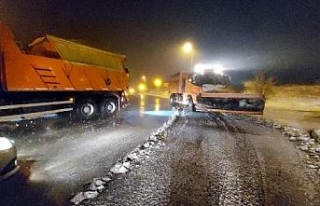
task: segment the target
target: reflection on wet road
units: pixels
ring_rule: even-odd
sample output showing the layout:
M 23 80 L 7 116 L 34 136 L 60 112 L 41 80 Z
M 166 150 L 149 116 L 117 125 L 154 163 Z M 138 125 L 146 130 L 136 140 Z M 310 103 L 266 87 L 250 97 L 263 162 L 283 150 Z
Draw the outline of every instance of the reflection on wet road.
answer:
M 49 119 L 42 119 L 25 122 L 7 123 L 2 123 L 0 126 L 1 135 L 10 137 L 15 140 L 17 145 L 19 162 L 21 169 L 16 175 L 8 179 L 0 184 L 0 205 L 64 205 L 68 203 L 68 199 L 73 194 L 82 190 L 83 185 L 89 182 L 95 177 L 103 176 L 107 174 L 108 170 L 117 160 L 136 147 L 144 142 L 149 135 L 166 121 L 171 114 L 167 99 L 163 99 L 158 97 L 140 95 L 130 97 L 130 106 L 114 118 L 105 120 L 100 120 L 83 123 L 77 123 L 71 122 L 68 118 L 56 117 Z

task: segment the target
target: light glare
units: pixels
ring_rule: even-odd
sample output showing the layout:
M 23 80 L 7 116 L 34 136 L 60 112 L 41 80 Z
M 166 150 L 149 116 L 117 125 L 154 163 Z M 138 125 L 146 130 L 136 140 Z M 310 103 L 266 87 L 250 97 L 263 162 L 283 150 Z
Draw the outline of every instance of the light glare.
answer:
M 214 65 L 206 64 L 196 64 L 194 68 L 194 72 L 197 73 L 204 74 L 206 70 L 207 71 L 210 71 L 215 73 L 216 74 L 224 75 L 223 74 L 223 72 L 225 69 L 222 65 L 218 64 L 212 64 Z
M 13 147 L 13 143 L 8 139 L 4 137 L 0 137 L 0 150 L 5 150 L 9 149 Z
M 183 46 L 183 50 L 188 53 L 192 52 L 193 48 L 193 46 L 190 42 L 186 42 Z

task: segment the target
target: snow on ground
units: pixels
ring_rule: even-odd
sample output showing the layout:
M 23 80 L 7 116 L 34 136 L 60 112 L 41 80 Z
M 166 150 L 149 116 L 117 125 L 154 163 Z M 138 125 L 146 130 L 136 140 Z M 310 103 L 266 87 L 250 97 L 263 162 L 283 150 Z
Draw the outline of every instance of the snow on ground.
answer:
M 260 124 L 280 130 L 286 137 L 287 135 L 289 141 L 294 142 L 297 148 L 305 152 L 305 160 L 309 168 L 317 169 L 319 174 L 320 174 L 320 120 L 320 85 L 310 85 L 306 86 L 300 85 L 286 85 L 284 86 L 279 86 L 275 87 L 275 95 L 267 101 L 263 116 L 259 117 L 251 118 L 251 120 Z
M 296 148 L 306 153 L 303 158 L 304 159 L 308 167 L 312 169 L 316 169 L 319 176 L 320 176 L 320 137 L 320 131 L 317 129 L 312 130 L 311 132 L 301 129 L 296 128 L 289 125 L 278 123 L 274 121 L 266 119 L 262 117 L 250 116 L 236 116 L 234 117 L 249 121 L 255 124 L 259 124 L 267 127 L 279 130 L 283 133 L 283 135 L 287 137 L 289 142 L 290 141 L 295 144 Z
M 265 110 L 263 116 L 244 116 L 235 115 L 235 118 L 238 118 L 268 127 L 279 130 L 289 139 L 287 140 L 294 143 L 297 149 L 305 152 L 304 159 L 308 168 L 318 171 L 317 172 L 320 177 L 320 144 L 319 140 L 320 134 L 320 96 L 316 96 L 318 89 L 315 94 L 308 95 L 306 91 L 310 91 L 310 88 L 300 88 L 286 87 L 285 89 L 277 87 L 277 94 L 272 98 L 267 101 Z M 70 202 L 76 205 L 81 203 L 84 200 L 94 198 L 104 189 L 106 184 L 113 179 L 119 174 L 124 173 L 133 168 L 139 165 L 140 157 L 138 156 L 150 153 L 149 147 L 159 147 L 158 139 L 166 135 L 166 130 L 173 124 L 176 119 L 178 114 L 175 114 L 159 130 L 150 136 L 145 144 L 140 146 L 131 152 L 120 161 L 115 164 L 110 170 L 110 173 L 105 177 L 94 179 L 86 191 L 80 192 L 73 197 Z M 160 97 L 166 97 L 168 93 L 164 92 L 158 92 Z M 300 94 L 295 94 L 300 92 Z
M 106 184 L 114 179 L 119 175 L 126 173 L 135 167 L 138 167 L 140 164 L 141 155 L 147 155 L 151 152 L 150 148 L 157 148 L 163 144 L 161 140 L 167 136 L 167 132 L 169 128 L 173 125 L 179 115 L 180 111 L 176 111 L 172 115 L 167 122 L 164 123 L 162 127 L 161 127 L 156 131 L 151 134 L 143 145 L 140 145 L 117 162 L 112 166 L 109 173 L 104 177 L 98 178 L 94 178 L 91 183 L 87 186 L 85 191 L 78 192 L 76 195 L 71 198 L 70 203 L 77 205 L 83 201 L 87 199 L 92 199 L 98 196 L 100 191 L 101 193 L 105 189 Z

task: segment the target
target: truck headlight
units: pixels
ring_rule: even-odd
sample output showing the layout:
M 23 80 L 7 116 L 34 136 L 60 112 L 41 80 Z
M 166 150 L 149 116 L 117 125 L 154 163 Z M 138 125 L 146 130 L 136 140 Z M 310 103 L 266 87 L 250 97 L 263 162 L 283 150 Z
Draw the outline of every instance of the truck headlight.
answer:
M 0 137 L 0 151 L 9 149 L 13 147 L 13 143 L 8 139 L 3 137 Z

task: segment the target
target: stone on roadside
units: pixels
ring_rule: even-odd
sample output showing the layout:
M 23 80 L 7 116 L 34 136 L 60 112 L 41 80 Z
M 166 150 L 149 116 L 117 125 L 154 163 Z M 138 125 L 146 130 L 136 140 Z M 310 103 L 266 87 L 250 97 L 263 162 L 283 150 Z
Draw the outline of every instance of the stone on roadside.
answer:
M 128 170 L 128 169 L 124 167 L 121 163 L 117 163 L 117 164 L 113 166 L 110 170 L 112 173 L 117 174 L 122 174 L 127 172 Z
M 312 169 L 318 169 L 318 166 L 312 164 L 308 164 L 308 167 Z
M 299 146 L 298 148 L 303 151 L 308 151 L 308 145 L 302 145 L 304 146 Z
M 274 123 L 273 128 L 278 129 L 283 129 L 283 126 L 277 123 Z
M 104 189 L 105 188 L 104 185 L 105 183 L 102 179 L 98 178 L 94 178 L 89 187 L 88 188 L 89 191 L 100 191 Z
M 123 167 L 127 168 L 125 169 L 130 169 L 130 162 L 124 162 L 123 165 Z
M 84 193 L 82 192 L 80 192 L 76 194 L 70 201 L 71 203 L 75 205 L 79 205 L 82 201 L 86 199 Z
M 305 142 L 308 142 L 310 138 L 305 136 L 296 136 L 297 138 L 297 140 Z
M 146 142 L 144 145 L 145 148 L 149 148 L 150 146 L 149 142 Z
M 98 190 L 97 186 L 94 181 L 92 181 L 88 188 L 88 190 L 93 191 L 97 191 Z
M 318 143 L 320 143 L 320 129 L 313 129 L 310 133 L 310 134 L 313 139 L 316 139 L 314 140 Z
M 148 140 L 150 141 L 157 142 L 158 140 L 156 136 L 152 134 L 153 135 L 150 135 Z
M 105 186 L 103 185 L 101 185 L 97 187 L 97 191 L 100 192 L 104 190 L 105 188 Z
M 296 141 L 297 139 L 297 138 L 292 136 L 288 138 L 290 139 L 288 140 L 292 141 Z
M 102 177 L 102 181 L 107 182 L 111 181 L 112 179 L 110 177 L 106 176 L 107 177 Z
M 126 159 L 133 162 L 139 162 L 139 158 L 136 153 L 133 152 L 129 154 Z
M 85 199 L 92 199 L 98 196 L 99 193 L 96 191 L 88 191 L 84 192 L 84 195 Z

